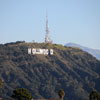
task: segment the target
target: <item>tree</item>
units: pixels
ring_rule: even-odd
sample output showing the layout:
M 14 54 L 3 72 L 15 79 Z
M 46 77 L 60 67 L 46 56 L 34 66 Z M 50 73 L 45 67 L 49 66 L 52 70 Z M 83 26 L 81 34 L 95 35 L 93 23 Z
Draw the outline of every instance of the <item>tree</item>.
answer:
M 19 88 L 13 91 L 12 99 L 13 98 L 17 100 L 31 100 L 31 98 L 32 98 L 30 93 L 29 93 L 27 89 L 23 88 Z
M 0 78 L 0 88 L 2 88 L 3 84 L 2 80 Z
M 63 100 L 63 99 L 65 95 L 65 93 L 63 89 L 61 89 L 58 91 L 59 99 L 57 100 Z
M 89 96 L 89 100 L 100 100 L 100 94 L 96 91 L 92 91 Z

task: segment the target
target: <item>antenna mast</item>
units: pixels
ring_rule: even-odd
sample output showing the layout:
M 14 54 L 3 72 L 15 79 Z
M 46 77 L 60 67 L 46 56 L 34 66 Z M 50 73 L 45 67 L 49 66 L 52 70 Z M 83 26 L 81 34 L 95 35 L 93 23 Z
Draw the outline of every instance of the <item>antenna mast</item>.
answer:
M 52 43 L 51 39 L 50 38 L 50 33 L 48 23 L 48 13 L 46 13 L 46 34 L 45 39 L 45 43 Z

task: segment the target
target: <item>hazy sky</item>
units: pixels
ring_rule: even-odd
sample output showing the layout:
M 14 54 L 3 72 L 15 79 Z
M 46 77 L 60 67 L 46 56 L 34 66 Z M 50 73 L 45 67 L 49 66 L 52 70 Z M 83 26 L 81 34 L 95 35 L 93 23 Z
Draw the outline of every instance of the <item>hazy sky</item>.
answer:
M 30 42 L 33 40 L 37 41 L 38 42 L 44 42 L 46 23 L 46 9 L 48 10 L 48 14 L 49 24 L 51 39 L 52 39 L 54 43 L 60 44 L 64 44 L 63 45 L 69 42 L 72 42 L 80 44 L 91 48 L 100 49 L 100 0 L 0 0 L 0 43 L 4 43 L 17 41 L 26 40 L 24 41 Z

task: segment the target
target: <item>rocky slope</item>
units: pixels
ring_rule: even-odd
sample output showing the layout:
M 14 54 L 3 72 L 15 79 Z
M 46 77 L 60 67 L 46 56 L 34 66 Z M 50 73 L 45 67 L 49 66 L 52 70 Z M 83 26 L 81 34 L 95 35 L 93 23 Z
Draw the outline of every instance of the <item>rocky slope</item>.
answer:
M 31 43 L 17 42 L 15 43 L 1 44 L 0 47 L 0 77 L 4 82 L 3 88 L 1 89 L 0 90 L 0 97 L 7 98 L 8 98 L 12 95 L 12 91 L 17 88 L 25 88 L 29 90 L 32 94 L 33 98 L 52 98 L 56 99 L 57 97 L 57 91 L 61 88 L 63 88 L 66 94 L 65 96 L 65 100 L 88 100 L 88 96 L 90 92 L 94 89 L 98 90 L 100 93 L 100 62 L 91 55 L 77 48 L 65 47 L 61 45 L 54 44 L 36 43 Z M 54 55 L 47 55 L 49 56 L 43 55 L 28 55 L 27 51 L 29 47 L 34 48 L 39 48 L 43 49 L 44 48 L 53 49 L 54 51 Z

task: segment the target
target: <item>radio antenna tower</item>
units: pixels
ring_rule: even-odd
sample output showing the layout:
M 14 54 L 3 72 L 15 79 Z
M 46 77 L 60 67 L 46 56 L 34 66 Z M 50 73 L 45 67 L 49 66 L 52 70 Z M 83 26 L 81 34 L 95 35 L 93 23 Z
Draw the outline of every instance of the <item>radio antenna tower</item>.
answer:
M 48 23 L 48 14 L 46 12 L 46 32 L 45 39 L 45 43 L 52 43 L 52 40 L 50 38 L 50 33 Z

